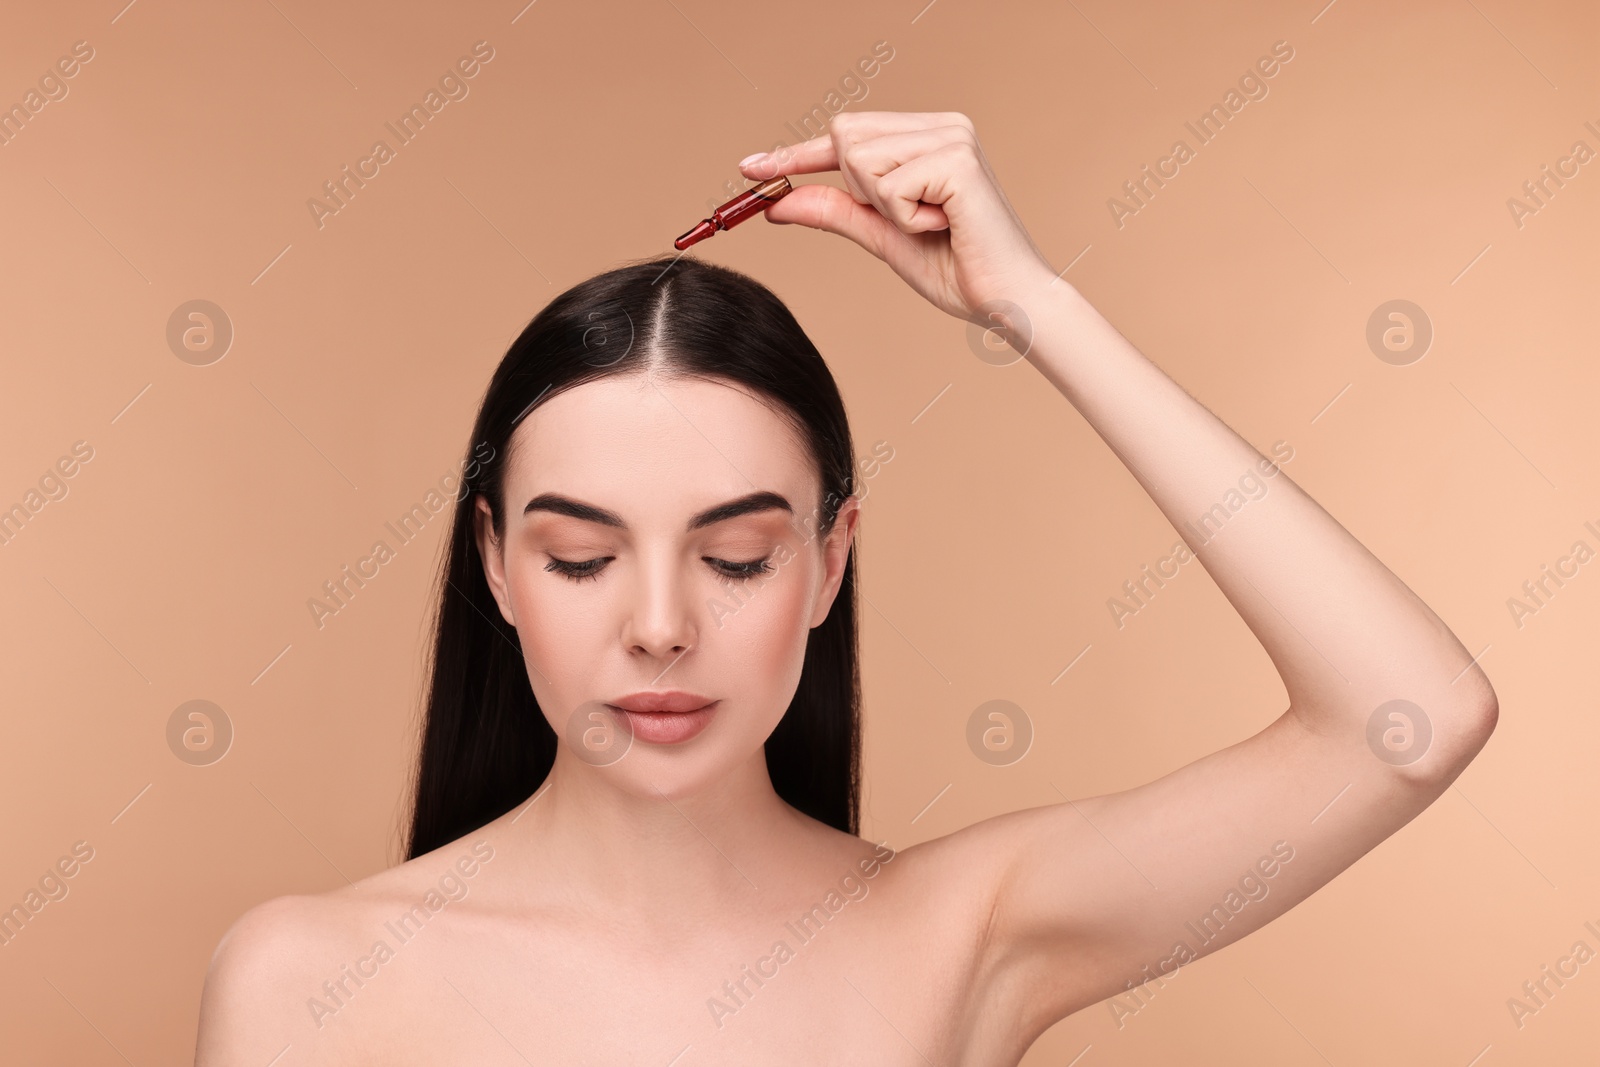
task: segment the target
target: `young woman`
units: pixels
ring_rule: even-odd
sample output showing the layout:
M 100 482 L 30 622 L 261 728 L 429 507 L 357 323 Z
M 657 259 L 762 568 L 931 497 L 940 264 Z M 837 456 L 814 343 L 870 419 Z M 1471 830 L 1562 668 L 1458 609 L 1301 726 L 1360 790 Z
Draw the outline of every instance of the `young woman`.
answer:
M 1272 486 L 1195 552 L 1280 670 L 1290 707 L 1261 732 L 1136 789 L 1011 813 L 896 852 L 857 837 L 859 732 L 854 558 L 856 462 L 840 396 L 820 356 L 781 302 L 752 279 L 687 258 L 630 265 L 583 282 L 545 307 L 510 348 L 483 400 L 445 561 L 408 862 L 329 893 L 272 899 L 242 916 L 218 946 L 204 992 L 197 1064 L 475 1064 L 1015 1064 L 1044 1029 L 1079 1009 L 1151 983 L 1283 914 L 1425 809 L 1487 742 L 1498 706 L 1486 677 L 1439 617 L 1292 481 L 1146 359 L 1049 266 L 1010 209 L 963 114 L 842 113 L 826 135 L 743 167 L 750 178 L 839 170 L 849 191 L 805 184 L 766 210 L 769 221 L 818 227 L 861 244 L 942 311 L 996 327 L 1090 422 L 1177 528 L 1213 510 L 1247 474 Z

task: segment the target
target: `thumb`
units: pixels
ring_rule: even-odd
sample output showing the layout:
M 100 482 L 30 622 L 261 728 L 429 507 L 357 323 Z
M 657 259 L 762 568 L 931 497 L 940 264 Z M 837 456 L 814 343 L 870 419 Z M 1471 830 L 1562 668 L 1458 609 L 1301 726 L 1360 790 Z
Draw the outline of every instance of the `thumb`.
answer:
M 898 232 L 892 223 L 869 204 L 861 204 L 844 191 L 825 184 L 808 184 L 799 186 L 763 211 L 769 221 L 776 224 L 797 223 L 846 237 L 881 259 L 885 258 L 883 250 Z

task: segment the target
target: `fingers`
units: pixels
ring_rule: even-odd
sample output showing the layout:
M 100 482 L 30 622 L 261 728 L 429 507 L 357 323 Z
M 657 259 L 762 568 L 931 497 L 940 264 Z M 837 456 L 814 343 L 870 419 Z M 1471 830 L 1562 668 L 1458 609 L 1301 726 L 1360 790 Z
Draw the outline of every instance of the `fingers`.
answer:
M 741 161 L 740 170 L 747 178 L 764 179 L 775 177 L 781 174 L 789 175 L 824 171 L 838 168 L 832 139 L 826 134 L 797 144 L 784 146 L 749 163 Z
M 886 262 L 886 242 L 898 236 L 893 225 L 870 206 L 859 203 L 843 191 L 825 184 L 807 184 L 794 187 L 794 191 L 764 210 L 768 220 L 774 223 L 797 223 L 846 237 Z
M 901 133 L 889 134 L 857 142 L 845 150 L 841 166 L 874 206 L 906 233 L 946 229 L 950 221 L 941 206 L 954 193 L 948 182 L 933 180 L 938 172 L 915 164 L 931 159 L 946 162 L 953 156 L 977 155 L 977 136 L 966 126 L 949 125 Z
M 927 124 L 949 116 L 940 113 L 910 116 L 893 113 L 866 113 L 837 119 L 829 138 L 819 138 L 793 146 L 786 158 L 783 149 L 769 157 L 766 167 L 751 166 L 750 170 L 763 171 L 777 165 L 782 173 L 809 166 L 821 168 L 824 163 L 839 171 L 851 196 L 860 204 L 870 204 L 905 234 L 949 229 L 949 218 L 940 205 L 954 193 L 950 183 L 925 167 L 908 169 L 909 164 L 932 157 L 944 162 L 951 160 L 950 148 L 962 149 L 958 163 L 978 153 L 976 136 L 965 116 L 955 115 L 959 122 L 936 126 Z M 904 127 L 900 132 L 872 132 Z
M 884 136 L 952 126 L 964 127 L 970 132 L 974 128 L 970 118 L 959 112 L 914 113 L 877 111 L 873 112 L 842 112 L 834 118 L 828 131 L 806 141 L 780 148 L 748 166 L 741 164 L 741 171 L 749 178 L 764 179 L 783 174 L 815 173 L 839 168 L 836 144 L 849 145 Z
M 957 112 L 910 113 L 880 111 L 876 112 L 846 112 L 836 117 L 831 128 L 834 135 L 843 138 L 846 143 L 856 143 L 890 135 L 951 126 L 963 127 L 971 133 L 975 130 L 974 124 L 965 114 Z

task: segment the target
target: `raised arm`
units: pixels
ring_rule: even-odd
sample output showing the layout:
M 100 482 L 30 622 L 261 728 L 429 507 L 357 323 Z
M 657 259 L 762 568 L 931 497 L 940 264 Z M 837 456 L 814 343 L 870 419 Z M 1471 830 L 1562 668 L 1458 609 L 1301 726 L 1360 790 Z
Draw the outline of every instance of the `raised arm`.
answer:
M 1087 419 L 1166 515 L 1269 654 L 1286 687 L 1290 706 L 1264 730 L 1141 787 L 1005 815 L 966 829 L 941 844 L 960 870 L 981 863 L 990 896 L 986 965 L 995 988 L 1028 990 L 1027 996 L 1002 998 L 1021 1029 L 1032 1035 L 1080 1007 L 1145 984 L 1262 926 L 1326 883 L 1435 800 L 1486 742 L 1498 715 L 1494 692 L 1468 652 L 1426 604 L 1289 478 L 1139 352 L 1044 261 L 1000 192 L 967 118 L 957 113 L 914 115 L 879 112 L 837 116 L 829 134 L 781 153 L 779 173 L 840 169 L 850 194 L 823 185 L 803 185 L 767 210 L 770 221 L 802 223 L 849 237 L 878 256 L 935 305 L 959 317 L 982 321 L 993 307 L 1020 308 L 1031 326 L 1030 341 L 1018 315 L 1002 315 L 1014 345 Z M 1240 507 L 1240 481 L 1253 473 L 1268 492 Z
M 1135 988 L 1129 1011 L 1178 967 L 1256 930 L 1322 886 L 1435 800 L 1484 745 L 1497 719 L 1497 701 L 1484 673 L 1435 613 L 1303 490 L 1140 353 L 1072 287 L 1058 282 L 1026 300 L 1036 333 L 1026 358 L 1085 416 L 1161 509 L 1261 643 L 1283 679 L 1290 706 L 1263 731 L 1135 789 L 1022 812 L 981 825 L 970 844 L 1003 862 L 991 939 L 1000 964 L 1050 990 L 1032 1023 L 1045 1025 L 1088 1003 Z M 1268 490 L 1241 508 L 1240 482 L 1252 473 Z

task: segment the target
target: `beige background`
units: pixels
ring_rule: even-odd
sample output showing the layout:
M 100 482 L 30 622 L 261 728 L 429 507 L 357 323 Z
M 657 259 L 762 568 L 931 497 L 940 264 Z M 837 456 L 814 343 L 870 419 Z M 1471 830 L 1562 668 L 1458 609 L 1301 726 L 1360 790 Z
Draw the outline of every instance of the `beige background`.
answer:
M 4 698 L 0 904 L 14 904 L 79 840 L 95 855 L 0 955 L 0 1025 L 14 1063 L 169 1064 L 189 1058 L 208 954 L 233 918 L 271 895 L 325 890 L 394 862 L 418 696 L 422 627 L 444 521 L 433 523 L 319 632 L 305 603 L 461 460 L 476 401 L 509 341 L 552 295 L 598 270 L 664 251 L 718 199 L 740 156 L 778 143 L 881 40 L 894 50 L 851 109 L 964 110 L 1035 241 L 1134 343 L 1259 448 L 1290 442 L 1288 472 L 1422 596 L 1481 659 L 1501 698 L 1500 726 L 1484 753 L 1430 810 L 1267 930 L 1189 968 L 1120 1030 L 1103 1004 L 1059 1023 L 1026 1058 L 1033 1064 L 1558 1064 L 1594 1056 L 1600 963 L 1590 963 L 1519 1030 L 1505 1002 L 1600 923 L 1595 696 L 1600 564 L 1590 563 L 1519 629 L 1506 601 L 1600 522 L 1592 321 L 1600 163 L 1589 163 L 1519 227 L 1506 202 L 1600 125 L 1593 7 L 1484 0 L 1397 5 L 1025 3 L 559 3 L 318 5 L 296 0 L 234 4 L 112 3 L 11 6 L 0 19 L 0 104 L 18 101 L 81 39 L 95 54 L 0 152 L 0 508 L 19 502 L 78 440 L 94 455 L 0 552 Z M 1080 416 L 1026 363 L 998 369 L 975 358 L 963 331 L 865 253 L 834 236 L 753 221 L 693 252 L 752 273 L 789 303 L 840 379 L 861 454 L 886 439 L 896 455 L 872 482 L 861 543 L 868 782 L 864 834 L 902 847 L 1008 810 L 1136 785 L 1259 730 L 1286 704 L 1272 666 L 1209 578 L 1191 565 L 1119 632 L 1105 601 L 1177 540 L 1174 531 Z M 495 49 L 469 88 L 319 230 L 305 204 L 480 39 Z M 1280 39 L 1295 58 L 1137 214 L 1116 227 L 1106 201 L 1176 139 Z M 963 739 L 968 714 L 989 699 L 1015 700 L 1038 731 L 1031 751 L 1009 768 L 981 764 Z M 1363 336 L 1372 310 L 1396 297 L 1420 304 L 1436 331 L 1426 357 L 1405 367 L 1379 361 Z M 202 368 L 178 360 L 164 337 L 173 310 L 195 298 L 221 305 L 237 334 L 224 359 Z M 167 718 L 191 698 L 222 706 L 237 734 L 221 762 L 192 767 L 167 748 Z

